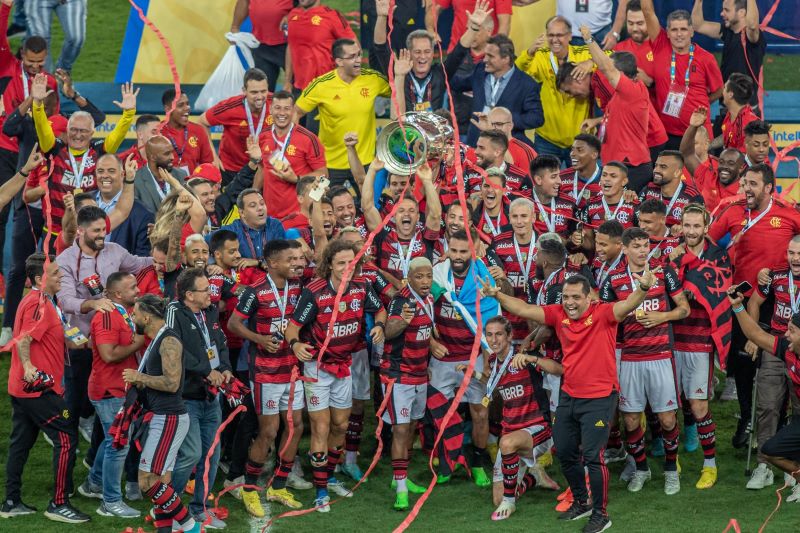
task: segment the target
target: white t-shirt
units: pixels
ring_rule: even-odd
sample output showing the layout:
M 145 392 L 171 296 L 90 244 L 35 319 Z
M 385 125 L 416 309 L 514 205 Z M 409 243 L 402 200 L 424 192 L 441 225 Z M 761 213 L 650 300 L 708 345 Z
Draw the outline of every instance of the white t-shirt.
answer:
M 576 37 L 581 37 L 580 28 L 584 24 L 588 26 L 590 30 L 593 34 L 608 25 L 612 23 L 612 16 L 613 0 L 557 0 L 557 14 L 566 18 L 572 25 L 572 34 Z M 584 5 L 588 4 L 588 12 L 577 12 L 577 8 L 579 4 Z

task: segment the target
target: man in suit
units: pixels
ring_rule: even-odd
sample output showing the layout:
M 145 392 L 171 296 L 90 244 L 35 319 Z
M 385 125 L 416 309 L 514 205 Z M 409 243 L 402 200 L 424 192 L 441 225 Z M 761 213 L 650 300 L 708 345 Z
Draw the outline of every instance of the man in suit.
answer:
M 544 115 L 540 98 L 540 85 L 529 76 L 515 67 L 515 54 L 513 42 L 505 35 L 495 35 L 487 41 L 483 60 L 478 64 L 470 77 L 455 77 L 451 82 L 451 89 L 456 92 L 473 92 L 472 111 L 474 118 L 468 131 L 467 143 L 474 146 L 480 132 L 477 124 L 481 117 L 489 112 L 493 107 L 500 106 L 507 108 L 512 114 L 514 127 L 512 131 L 512 137 L 528 144 L 533 144 L 525 135 L 525 130 L 540 127 L 544 122 Z M 459 54 L 459 63 L 469 50 L 459 42 L 452 54 Z
M 173 146 L 167 138 L 161 135 L 156 135 L 146 142 L 145 149 L 147 163 L 138 170 L 135 176 L 135 199 L 142 204 L 150 212 L 155 215 L 164 198 L 171 190 L 171 186 L 162 176 L 160 170 L 162 169 L 169 173 L 182 183 L 185 177 L 183 172 L 173 168 L 174 154 Z

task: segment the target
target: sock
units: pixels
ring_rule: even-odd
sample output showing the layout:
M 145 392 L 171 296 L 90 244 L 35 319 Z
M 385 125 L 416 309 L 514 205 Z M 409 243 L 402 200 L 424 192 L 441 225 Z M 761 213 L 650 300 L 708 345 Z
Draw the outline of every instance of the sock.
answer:
M 704 466 L 716 467 L 715 458 L 715 435 L 716 425 L 713 419 L 710 411 L 708 411 L 704 417 L 697 421 L 698 435 L 703 450 L 704 458 Z
M 279 490 L 285 488 L 288 476 L 294 465 L 294 461 L 287 461 L 283 459 L 280 459 L 272 483 L 272 489 Z
M 397 485 L 397 492 L 407 492 L 407 487 L 406 482 L 409 459 L 392 459 L 391 463 L 394 479 Z
M 346 450 L 345 453 L 345 464 L 356 464 L 357 460 L 357 451 Z
M 647 471 L 648 469 L 647 460 L 645 452 L 644 441 L 644 432 L 640 425 L 634 430 L 628 432 L 626 436 L 626 447 L 627 451 L 635 460 L 637 470 Z
M 520 463 L 520 459 L 518 454 L 515 452 L 510 454 L 501 454 L 502 460 L 501 466 L 503 478 L 503 495 L 504 499 L 514 502 L 517 485 L 517 479 Z
M 665 471 L 677 471 L 677 462 L 679 439 L 680 430 L 677 424 L 674 427 L 668 430 L 664 430 L 663 435 L 665 454 Z
M 155 515 L 154 525 L 159 529 L 168 527 L 171 532 L 172 521 L 174 520 L 182 524 L 187 524 L 189 520 L 193 521 L 187 510 L 183 505 L 179 496 L 170 485 L 160 482 L 151 487 L 146 493 L 153 503 L 155 507 L 154 513 Z
M 351 464 L 355 462 L 355 454 L 359 449 L 362 436 L 364 415 L 351 413 L 348 424 L 345 437 L 345 449 L 348 453 L 348 457 L 347 464 Z M 352 461 L 349 460 L 349 452 L 353 452 L 353 457 Z
M 526 473 L 521 482 L 518 486 L 516 495 L 517 499 L 521 497 L 524 493 L 536 486 L 536 480 L 532 473 Z
M 657 414 L 653 413 L 648 404 L 645 410 L 647 425 L 650 430 L 651 435 L 651 439 L 654 440 L 658 438 L 662 438 L 662 430 Z
M 484 467 L 487 463 L 486 459 L 487 455 L 486 449 L 477 447 L 473 443 L 473 455 L 472 468 Z
M 327 494 L 328 466 L 329 462 L 328 456 L 323 452 L 315 452 L 309 454 L 313 475 L 313 484 L 316 489 L 318 498 L 328 495 Z
M 618 423 L 614 423 L 611 427 L 607 444 L 606 449 L 619 449 L 623 447 L 622 440 L 622 436 L 620 427 Z
M 683 409 L 684 427 L 687 428 L 693 426 L 696 422 L 693 414 L 691 408 L 691 404 L 687 400 L 683 399 L 683 404 L 682 411 Z
M 256 485 L 259 477 L 263 469 L 263 463 L 258 463 L 248 459 L 245 465 L 245 475 L 244 479 L 246 485 Z
M 338 464 L 341 458 L 342 452 L 342 448 L 335 448 L 331 449 L 328 449 L 328 458 L 327 469 L 328 479 L 334 479 L 334 473 L 336 465 Z

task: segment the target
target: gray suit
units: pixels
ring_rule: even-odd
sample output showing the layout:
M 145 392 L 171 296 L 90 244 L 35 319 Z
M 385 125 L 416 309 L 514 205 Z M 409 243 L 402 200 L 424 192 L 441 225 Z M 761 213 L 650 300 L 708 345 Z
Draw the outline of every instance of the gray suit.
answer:
M 135 198 L 149 211 L 155 215 L 157 212 L 162 200 L 153 177 L 147 164 L 138 170 L 135 176 L 134 190 Z M 174 168 L 170 173 L 183 184 L 185 177 L 183 171 Z

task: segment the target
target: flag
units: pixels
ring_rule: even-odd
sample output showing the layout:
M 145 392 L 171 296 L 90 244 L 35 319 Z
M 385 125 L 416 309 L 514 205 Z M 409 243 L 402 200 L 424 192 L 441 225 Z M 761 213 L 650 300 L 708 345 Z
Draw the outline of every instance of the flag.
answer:
M 727 291 L 731 285 L 731 263 L 728 253 L 721 248 L 709 242 L 704 253 L 699 257 L 687 249 L 686 253 L 679 257 L 676 262 L 684 290 L 691 292 L 696 302 L 700 304 L 709 315 L 711 324 L 711 335 L 718 353 L 721 369 L 725 368 L 731 342 L 731 334 L 732 322 L 731 307 L 727 296 Z
M 443 475 L 449 475 L 453 472 L 455 465 L 459 463 L 466 468 L 467 464 L 462 452 L 463 442 L 462 418 L 456 409 L 447 423 L 440 442 L 434 452 L 439 458 L 439 473 Z M 427 387 L 427 407 L 435 428 L 435 434 L 438 435 L 452 401 L 446 397 L 429 383 Z

